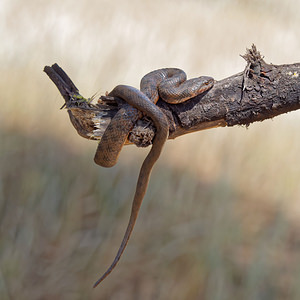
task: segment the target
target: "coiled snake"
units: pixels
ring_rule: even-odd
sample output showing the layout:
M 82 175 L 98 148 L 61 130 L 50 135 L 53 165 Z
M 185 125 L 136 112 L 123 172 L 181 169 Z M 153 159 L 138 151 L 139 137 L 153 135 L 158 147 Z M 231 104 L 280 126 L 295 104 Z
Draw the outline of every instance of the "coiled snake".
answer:
M 172 104 L 181 103 L 210 89 L 214 83 L 214 79 L 210 77 L 204 76 L 187 80 L 185 72 L 179 69 L 173 68 L 165 68 L 150 72 L 142 78 L 140 85 L 140 90 L 126 85 L 117 85 L 109 94 L 109 96 L 120 98 L 126 102 L 120 108 L 106 129 L 98 146 L 94 161 L 101 166 L 110 167 L 116 164 L 120 152 L 127 138 L 135 123 L 142 115 L 142 113 L 151 118 L 156 128 L 156 135 L 151 149 L 144 161 L 140 170 L 128 225 L 120 247 L 112 264 L 94 285 L 95 287 L 105 278 L 109 275 L 116 265 L 125 249 L 135 224 L 142 201 L 146 191 L 152 168 L 159 157 L 169 132 L 169 124 L 167 118 L 161 110 L 155 105 L 160 96 L 165 101 Z

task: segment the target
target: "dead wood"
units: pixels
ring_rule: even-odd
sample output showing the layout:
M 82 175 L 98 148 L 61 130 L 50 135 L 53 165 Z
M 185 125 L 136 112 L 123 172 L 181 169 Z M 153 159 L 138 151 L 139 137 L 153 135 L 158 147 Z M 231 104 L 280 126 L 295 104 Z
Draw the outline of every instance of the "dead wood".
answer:
M 200 95 L 181 104 L 169 104 L 160 99 L 157 104 L 168 117 L 170 127 L 169 138 L 173 139 L 184 134 L 215 127 L 241 125 L 249 126 L 253 122 L 265 120 L 290 111 L 300 109 L 300 63 L 284 65 L 277 65 L 267 64 L 254 45 L 242 57 L 248 62 L 244 71 L 214 83 L 214 87 L 205 93 Z M 81 96 L 77 88 L 68 76 L 58 65 L 54 64 L 50 67 L 46 66 L 44 70 L 57 87 L 65 100 L 65 105 L 72 123 L 80 135 L 86 138 L 99 140 L 110 121 L 116 113 L 120 100 L 103 96 L 95 103 Z M 150 120 L 145 119 L 139 120 L 129 136 L 129 143 L 134 143 L 138 146 L 148 146 L 155 135 L 155 129 Z

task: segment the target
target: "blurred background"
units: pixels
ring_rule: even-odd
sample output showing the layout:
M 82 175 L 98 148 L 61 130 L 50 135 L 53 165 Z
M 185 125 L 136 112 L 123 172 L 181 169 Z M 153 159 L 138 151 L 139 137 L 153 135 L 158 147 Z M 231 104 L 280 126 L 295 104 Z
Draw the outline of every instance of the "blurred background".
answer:
M 126 84 L 138 87 L 141 77 L 148 72 L 161 67 L 176 67 L 184 69 L 190 78 L 205 74 L 219 80 L 244 70 L 245 62 L 239 55 L 254 43 L 269 63 L 282 64 L 300 62 L 300 2 L 295 0 L 216 0 L 212 1 L 196 0 L 68 1 L 0 0 L 0 95 L 1 100 L 0 117 L 0 295 L 1 299 L 190 299 L 300 299 L 300 195 L 299 138 L 300 112 L 293 112 L 251 126 L 215 129 L 191 134 L 168 142 L 160 159 L 154 169 L 148 190 L 131 240 L 117 268 L 98 288 L 92 289 L 93 284 L 111 263 L 120 244 L 129 216 L 135 186 L 140 166 L 149 149 L 138 149 L 134 146 L 124 147 L 118 165 L 110 169 L 99 168 L 92 160 L 98 143 L 80 138 L 70 123 L 66 110 L 59 110 L 64 100 L 43 71 L 44 66 L 58 63 L 74 81 L 83 96 L 88 97 L 95 93 L 104 94 L 118 84 Z

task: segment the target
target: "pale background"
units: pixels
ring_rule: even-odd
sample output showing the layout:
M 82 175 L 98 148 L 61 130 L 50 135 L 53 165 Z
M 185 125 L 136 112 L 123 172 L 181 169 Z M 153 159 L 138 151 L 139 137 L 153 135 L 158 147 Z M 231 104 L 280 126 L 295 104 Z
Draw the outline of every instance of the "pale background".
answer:
M 269 63 L 280 64 L 300 62 L 300 2 L 295 0 L 218 0 L 212 1 L 196 0 L 68 1 L 0 0 L 0 97 L 1 101 L 0 118 L 0 299 L 209 299 L 300 299 L 300 189 L 299 140 L 300 112 L 293 112 L 248 127 L 224 128 L 195 133 L 168 142 L 163 154 L 155 167 L 134 233 L 117 268 L 96 290 L 91 286 L 110 264 L 120 244 L 128 219 L 139 168 L 148 150 L 130 146 L 123 150 L 118 164 L 113 169 L 103 169 L 93 163 L 96 143 L 80 138 L 71 125 L 66 112 L 58 110 L 64 102 L 55 86 L 42 71 L 44 66 L 57 63 L 67 72 L 84 96 L 88 97 L 97 92 L 102 95 L 120 83 L 138 87 L 140 78 L 148 72 L 161 67 L 180 67 L 191 77 L 208 74 L 218 80 L 244 70 L 245 62 L 240 56 L 254 42 Z

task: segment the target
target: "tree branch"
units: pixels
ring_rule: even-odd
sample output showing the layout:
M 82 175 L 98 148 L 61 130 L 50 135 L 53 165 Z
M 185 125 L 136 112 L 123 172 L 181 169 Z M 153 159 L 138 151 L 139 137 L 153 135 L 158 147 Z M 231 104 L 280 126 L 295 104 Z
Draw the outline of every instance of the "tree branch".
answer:
M 160 99 L 157 104 L 168 117 L 170 128 L 169 138 L 173 139 L 184 134 L 215 127 L 241 125 L 249 126 L 253 122 L 265 120 L 290 111 L 300 109 L 300 64 L 278 65 L 267 64 L 253 44 L 243 57 L 247 63 L 245 71 L 216 82 L 213 88 L 201 95 L 180 104 L 169 104 Z M 91 139 L 100 139 L 106 127 L 116 112 L 120 100 L 104 96 L 100 97 L 98 103 L 94 104 L 80 95 L 78 90 L 71 80 L 59 66 L 56 64 L 51 67 L 46 66 L 44 70 L 57 87 L 65 100 L 69 115 L 72 123 L 81 136 Z M 129 143 L 134 143 L 138 146 L 148 146 L 155 135 L 155 129 L 150 121 L 146 117 L 139 120 L 129 136 Z

